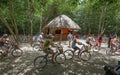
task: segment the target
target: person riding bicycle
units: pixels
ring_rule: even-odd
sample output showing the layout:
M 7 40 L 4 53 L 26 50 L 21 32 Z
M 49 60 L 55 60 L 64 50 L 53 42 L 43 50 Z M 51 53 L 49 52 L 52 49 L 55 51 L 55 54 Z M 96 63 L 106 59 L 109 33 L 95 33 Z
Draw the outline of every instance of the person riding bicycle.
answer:
M 5 44 L 7 48 L 8 47 L 9 49 L 8 43 L 9 39 L 7 34 L 3 34 L 3 35 L 0 39 L 0 47 L 4 46 Z M 7 54 L 7 51 L 4 51 L 5 54 Z
M 78 54 L 79 54 L 81 50 L 76 44 L 83 45 L 85 46 L 86 45 L 76 39 L 75 35 L 72 42 L 72 48 L 75 50 L 79 50 Z
M 43 52 L 47 54 L 52 54 L 52 61 L 54 63 L 54 56 L 55 56 L 54 50 L 51 47 L 55 47 L 55 44 L 54 44 L 52 39 L 53 37 L 48 35 L 44 43 L 44 45 L 43 45 Z M 59 51 L 62 52 L 60 51 L 61 49 L 59 49 Z M 50 47 L 50 46 L 52 46 Z
M 111 48 L 115 51 L 117 51 L 118 47 L 117 45 L 118 41 L 119 41 L 117 36 L 115 36 L 111 39 L 110 44 L 110 48 Z
M 95 42 L 95 40 L 92 34 L 89 34 L 87 40 L 86 38 L 86 42 L 89 46 L 90 44 L 90 47 L 93 46 L 93 42 Z
M 43 33 L 41 33 L 41 34 L 37 36 L 36 40 L 38 41 L 36 42 L 42 42 L 43 40 Z
M 7 44 L 9 40 L 8 36 L 9 35 L 5 34 L 0 38 L 0 46 L 4 46 L 4 44 Z
M 43 33 L 39 34 L 36 38 L 36 43 L 37 41 L 40 45 L 40 47 L 43 47 L 44 40 L 43 37 Z

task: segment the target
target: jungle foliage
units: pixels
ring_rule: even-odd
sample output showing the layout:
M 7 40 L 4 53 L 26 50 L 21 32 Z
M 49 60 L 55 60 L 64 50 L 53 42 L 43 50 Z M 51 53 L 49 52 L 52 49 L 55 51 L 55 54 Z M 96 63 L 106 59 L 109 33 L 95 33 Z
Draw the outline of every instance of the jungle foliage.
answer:
M 32 34 L 30 35 L 36 34 L 42 31 L 43 27 L 47 24 L 53 19 L 58 16 L 62 14 L 64 14 L 71 18 L 74 21 L 81 27 L 80 33 L 82 34 L 86 34 L 91 33 L 97 34 L 101 32 L 103 32 L 106 34 L 115 33 L 119 35 L 120 33 L 120 20 L 120 0 L 0 0 L 0 34 L 7 33 L 14 34 L 12 35 L 27 34 Z M 16 37 L 15 37 L 16 39 L 18 38 Z

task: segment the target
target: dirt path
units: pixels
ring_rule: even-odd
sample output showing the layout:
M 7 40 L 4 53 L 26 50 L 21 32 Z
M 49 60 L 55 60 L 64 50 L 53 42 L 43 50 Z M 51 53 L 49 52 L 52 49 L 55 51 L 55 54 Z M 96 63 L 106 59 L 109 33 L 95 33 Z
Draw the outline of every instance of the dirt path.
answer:
M 24 54 L 21 57 L 15 58 L 10 55 L 10 56 L 5 58 L 0 61 L 0 75 L 104 75 L 103 65 L 104 66 L 106 64 L 110 64 L 114 65 L 117 64 L 118 59 L 119 60 L 118 56 L 109 56 L 105 55 L 105 52 L 104 52 L 106 48 L 105 47 L 104 45 L 101 50 L 98 52 L 94 52 L 92 53 L 92 57 L 89 61 L 85 62 L 81 60 L 79 60 L 76 58 L 75 58 L 72 60 L 68 60 L 63 64 L 59 65 L 61 64 L 56 64 L 48 63 L 48 65 L 42 70 L 38 70 L 34 68 L 33 63 L 34 58 L 37 57 L 37 56 L 43 54 L 38 51 L 33 51 L 31 47 L 26 45 L 26 46 L 21 48 L 24 50 Z

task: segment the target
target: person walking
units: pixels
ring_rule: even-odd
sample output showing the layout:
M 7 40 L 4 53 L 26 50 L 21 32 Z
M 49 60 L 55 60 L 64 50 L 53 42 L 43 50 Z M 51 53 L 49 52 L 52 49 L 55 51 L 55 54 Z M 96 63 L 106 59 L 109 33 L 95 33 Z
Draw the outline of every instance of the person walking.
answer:
M 69 42 L 69 47 L 71 47 L 71 43 L 73 39 L 73 36 L 71 32 L 70 31 L 67 37 Z
M 112 37 L 111 33 L 108 37 L 108 48 L 110 48 L 110 44 Z
M 101 32 L 98 36 L 98 41 L 97 41 L 99 49 L 100 51 L 101 46 L 102 41 L 103 43 L 103 37 L 102 39 L 103 35 Z

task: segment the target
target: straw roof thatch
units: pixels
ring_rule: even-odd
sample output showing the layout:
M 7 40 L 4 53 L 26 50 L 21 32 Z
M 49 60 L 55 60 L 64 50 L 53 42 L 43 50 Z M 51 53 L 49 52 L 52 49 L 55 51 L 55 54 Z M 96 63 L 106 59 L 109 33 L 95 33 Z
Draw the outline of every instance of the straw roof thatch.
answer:
M 71 19 L 65 15 L 61 15 L 57 17 L 51 21 L 50 20 L 50 24 L 49 22 L 45 27 L 46 29 L 46 27 L 53 28 L 57 27 L 62 28 L 77 29 L 80 29 L 79 25 L 77 24 Z

